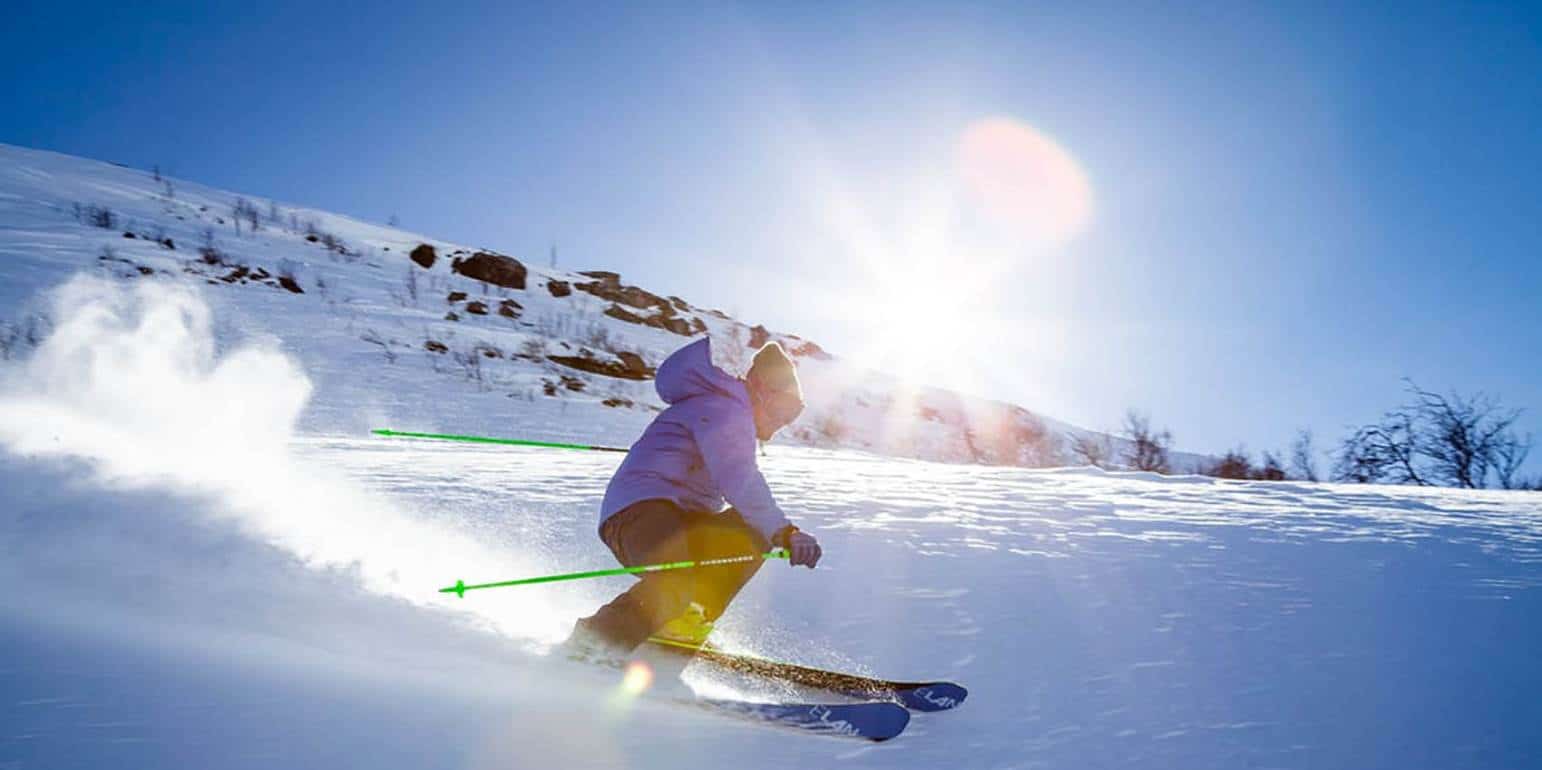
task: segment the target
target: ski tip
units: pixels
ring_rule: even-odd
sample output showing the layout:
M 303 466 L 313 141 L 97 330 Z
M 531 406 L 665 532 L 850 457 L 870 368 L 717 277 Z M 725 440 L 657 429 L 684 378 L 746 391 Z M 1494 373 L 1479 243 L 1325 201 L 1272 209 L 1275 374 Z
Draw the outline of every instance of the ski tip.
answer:
M 874 742 L 884 742 L 900 735 L 908 725 L 911 718 L 910 710 L 897 704 L 889 703 L 871 705 L 876 713 L 872 722 L 863 726 L 863 736 Z M 887 706 L 893 708 L 881 708 Z
M 920 712 L 934 712 L 952 709 L 962 704 L 968 696 L 967 688 L 952 682 L 931 682 L 900 690 L 898 693 L 905 707 Z

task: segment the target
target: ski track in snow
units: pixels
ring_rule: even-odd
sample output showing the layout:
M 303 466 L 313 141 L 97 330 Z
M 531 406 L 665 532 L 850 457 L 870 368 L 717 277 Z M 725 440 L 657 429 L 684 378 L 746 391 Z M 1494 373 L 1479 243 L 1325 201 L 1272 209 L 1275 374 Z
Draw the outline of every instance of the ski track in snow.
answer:
M 973 687 L 971 701 L 959 712 L 919 720 L 908 736 L 905 762 L 942 761 L 967 744 L 986 767 L 1076 757 L 1083 766 L 1244 760 L 1264 766 L 1324 766 L 1358 756 L 1374 766 L 1396 741 L 1430 759 L 1503 747 L 1481 740 L 1433 747 L 1390 716 L 1428 730 L 1446 709 L 1431 700 L 1508 687 L 1502 679 L 1418 676 L 1402 683 L 1380 679 L 1398 670 L 1464 668 L 1460 661 L 1424 659 L 1482 641 L 1482 654 L 1517 659 L 1516 638 L 1471 639 L 1463 624 L 1524 624 L 1526 607 L 1536 608 L 1541 511 L 1523 494 L 1184 479 L 1080 470 L 1033 471 L 932 464 L 775 447 L 764 466 L 796 517 L 824 538 L 829 559 L 818 571 L 774 570 L 753 584 L 722 628 L 730 644 L 763 654 L 904 677 L 951 676 Z M 394 497 L 433 497 L 405 468 L 453 467 L 465 490 L 455 508 L 473 513 L 460 527 L 538 537 L 556 563 L 604 564 L 604 548 L 587 536 L 612 457 L 317 437 L 303 451 Z M 624 582 L 561 588 L 597 605 Z M 1516 673 L 1535 681 L 1537 666 L 1525 662 Z M 896 760 L 876 753 L 876 767 Z

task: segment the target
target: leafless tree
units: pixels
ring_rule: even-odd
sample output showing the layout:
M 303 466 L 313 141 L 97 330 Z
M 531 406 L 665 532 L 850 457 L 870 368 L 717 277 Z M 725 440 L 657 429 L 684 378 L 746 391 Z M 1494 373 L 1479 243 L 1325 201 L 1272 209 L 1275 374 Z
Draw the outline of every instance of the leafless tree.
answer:
M 1421 472 L 1417 463 L 1419 435 L 1413 414 L 1404 409 L 1397 409 L 1385 414 L 1380 423 L 1358 428 L 1341 443 L 1333 474 L 1334 480 L 1367 483 L 1389 482 L 1426 486 L 1430 484 Z
M 240 228 L 240 222 L 244 220 L 247 224 L 249 232 L 254 233 L 260 229 L 261 216 L 257 207 L 252 203 L 243 197 L 238 197 L 232 208 L 232 214 L 238 233 Z
M 1274 452 L 1266 450 L 1263 454 L 1259 466 L 1255 468 L 1252 478 L 1259 480 L 1274 481 L 1281 481 L 1287 478 L 1284 467 L 1279 458 Z
M 1290 457 L 1290 474 L 1298 479 L 1315 482 L 1319 480 L 1312 432 L 1308 429 L 1300 429 L 1297 434 L 1291 446 Z
M 1506 489 L 1525 489 L 1530 485 L 1526 479 L 1517 477 L 1518 471 L 1525 461 L 1532 446 L 1532 437 L 1529 433 L 1522 438 L 1508 432 L 1495 443 L 1493 455 L 1493 465 L 1500 487 Z M 1542 479 L 1538 479 L 1536 484 L 1542 484 Z M 1534 488 L 1542 489 L 1542 485 Z
M 1125 453 L 1125 464 L 1132 469 L 1166 474 L 1170 472 L 1169 450 L 1171 443 L 1171 434 L 1168 430 L 1155 431 L 1151 428 L 1148 416 L 1132 410 L 1126 413 L 1123 437 L 1128 443 Z
M 1428 459 L 1431 475 L 1445 485 L 1466 488 L 1484 488 L 1491 468 L 1502 461 L 1497 455 L 1501 444 L 1513 445 L 1504 450 L 1513 458 L 1521 442 L 1511 434 L 1511 427 L 1521 414 L 1520 410 L 1504 410 L 1497 401 L 1481 393 L 1468 398 L 1454 393 L 1449 397 L 1420 388 L 1410 380 L 1407 385 L 1415 400 L 1414 407 L 1424 427 L 1419 448 Z M 1514 467 L 1508 472 L 1513 477 Z
M 1070 438 L 1070 450 L 1074 458 L 1084 464 L 1104 469 L 1111 469 L 1114 452 L 1109 436 L 1102 434 L 1074 434 Z
M 1491 472 L 1503 487 L 1511 485 L 1531 446 L 1531 436 L 1519 437 L 1511 430 L 1522 411 L 1503 408 L 1499 401 L 1480 393 L 1471 397 L 1453 393 L 1449 396 L 1425 390 L 1410 380 L 1406 382 L 1411 401 L 1385 414 L 1379 423 L 1358 428 L 1342 443 L 1334 470 L 1335 480 L 1367 482 L 1379 481 L 1472 488 L 1486 488 Z

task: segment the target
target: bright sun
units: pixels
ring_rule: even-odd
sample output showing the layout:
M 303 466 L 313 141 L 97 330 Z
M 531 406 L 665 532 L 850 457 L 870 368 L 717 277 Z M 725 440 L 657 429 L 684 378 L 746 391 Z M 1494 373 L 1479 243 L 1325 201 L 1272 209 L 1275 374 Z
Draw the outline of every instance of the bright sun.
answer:
M 1083 232 L 1092 221 L 1093 203 L 1090 181 L 1073 156 L 1048 136 L 1021 121 L 993 117 L 970 124 L 959 136 L 948 178 L 928 177 L 912 199 L 926 203 L 905 217 L 899 232 L 881 233 L 869 226 L 854 228 L 846 242 L 861 244 L 862 284 L 846 295 L 855 320 L 865 329 L 866 349 L 853 353 L 868 366 L 910 380 L 977 392 L 977 364 L 999 347 L 1004 335 L 1022 333 L 1007 324 L 1012 280 L 1021 280 L 1027 260 L 1053 258 L 1056 248 Z M 861 209 L 848 200 L 835 201 L 848 225 L 870 225 L 872 218 L 850 214 Z

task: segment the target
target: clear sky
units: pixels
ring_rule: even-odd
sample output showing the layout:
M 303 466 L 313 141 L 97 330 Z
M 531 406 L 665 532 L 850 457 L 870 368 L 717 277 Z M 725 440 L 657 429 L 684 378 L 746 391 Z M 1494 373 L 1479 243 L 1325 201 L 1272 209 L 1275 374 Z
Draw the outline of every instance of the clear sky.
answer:
M 1434 389 L 1487 390 L 1531 411 L 1524 426 L 1542 435 L 1542 12 L 1519 4 L 1377 4 L 1379 11 L 1328 4 L 940 3 L 588 4 L 191 3 L 186 5 L 9 2 L 0 29 L 0 141 L 147 167 L 219 187 L 384 221 L 395 212 L 407 228 L 544 262 L 554 242 L 564 268 L 619 270 L 627 280 L 817 340 L 831 350 L 1094 428 L 1114 428 L 1127 407 L 1145 409 L 1189 450 L 1282 447 L 1297 427 L 1313 427 L 1323 445 L 1398 402 L 1404 375 Z

